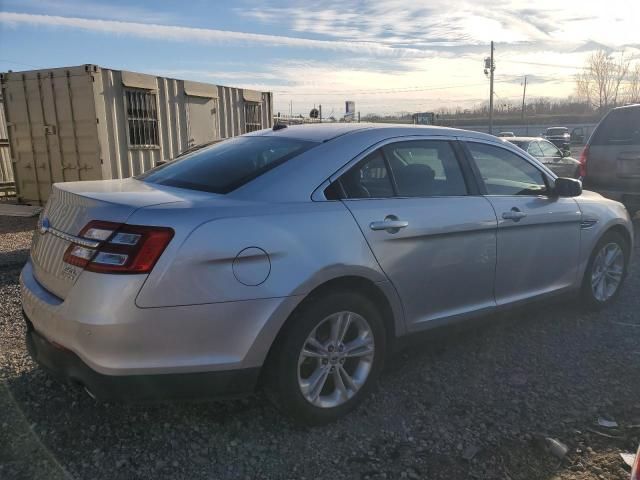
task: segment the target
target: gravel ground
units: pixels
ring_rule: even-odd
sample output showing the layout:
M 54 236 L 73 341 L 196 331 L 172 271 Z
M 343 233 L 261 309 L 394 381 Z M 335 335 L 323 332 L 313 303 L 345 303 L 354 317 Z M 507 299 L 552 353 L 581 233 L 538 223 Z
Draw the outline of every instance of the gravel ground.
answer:
M 0 478 L 131 479 L 135 478 L 296 479 L 342 478 L 509 479 L 626 479 L 630 473 L 618 453 L 635 451 L 640 441 L 640 272 L 640 249 L 634 250 L 635 266 L 616 305 L 602 313 L 583 313 L 570 301 L 538 307 L 435 334 L 393 358 L 375 395 L 350 417 L 327 427 L 300 429 L 278 414 L 261 395 L 237 401 L 132 405 L 96 403 L 80 390 L 57 383 L 34 365 L 25 352 L 18 291 L 19 262 L 23 262 L 35 219 L 0 219 Z M 564 458 L 556 458 L 544 437 L 556 438 L 569 448 Z M 598 416 L 616 420 L 621 427 L 609 430 L 595 424 Z

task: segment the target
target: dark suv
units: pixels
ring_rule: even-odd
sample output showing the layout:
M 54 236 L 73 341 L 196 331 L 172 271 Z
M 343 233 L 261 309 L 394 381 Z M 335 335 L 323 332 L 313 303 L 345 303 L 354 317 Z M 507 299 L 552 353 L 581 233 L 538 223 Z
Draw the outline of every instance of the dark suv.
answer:
M 640 210 L 640 104 L 636 104 L 613 109 L 603 118 L 594 131 L 586 145 L 580 158 L 582 175 L 585 188 L 596 191 L 607 197 L 615 199 L 625 204 L 631 215 Z

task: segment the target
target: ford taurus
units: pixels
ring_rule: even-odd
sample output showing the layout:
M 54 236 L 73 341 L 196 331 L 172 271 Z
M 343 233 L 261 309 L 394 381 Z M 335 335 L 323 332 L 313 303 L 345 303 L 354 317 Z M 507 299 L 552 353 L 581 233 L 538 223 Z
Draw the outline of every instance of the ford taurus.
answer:
M 578 180 L 560 178 L 526 152 L 491 135 L 445 128 L 346 124 L 276 127 L 227 140 L 196 151 L 132 179 L 55 184 L 34 234 L 30 259 L 20 275 L 29 351 L 38 363 L 103 400 L 245 394 L 261 386 L 281 409 L 304 423 L 323 423 L 347 414 L 372 390 L 387 355 L 401 338 L 429 329 L 564 293 L 579 293 L 585 306 L 599 309 L 614 301 L 625 279 L 634 236 L 629 217 L 622 204 L 583 190 Z

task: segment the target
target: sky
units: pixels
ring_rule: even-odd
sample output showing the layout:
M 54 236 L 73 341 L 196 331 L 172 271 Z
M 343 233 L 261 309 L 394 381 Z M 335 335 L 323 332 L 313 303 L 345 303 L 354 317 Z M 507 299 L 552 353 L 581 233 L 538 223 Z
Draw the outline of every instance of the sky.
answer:
M 343 116 L 346 100 L 352 100 L 361 114 L 433 111 L 441 107 L 466 108 L 486 103 L 490 85 L 483 71 L 491 40 L 495 41 L 495 105 L 521 101 L 523 77 L 527 76 L 527 97 L 567 98 L 575 92 L 575 78 L 589 53 L 602 47 L 613 54 L 640 60 L 640 1 L 636 0 L 406 0 L 369 1 L 359 0 L 327 0 L 309 3 L 286 0 L 186 1 L 0 0 L 0 71 L 94 64 L 106 67 L 274 92 L 274 111 L 306 115 L 315 106 L 322 104 L 323 116 Z

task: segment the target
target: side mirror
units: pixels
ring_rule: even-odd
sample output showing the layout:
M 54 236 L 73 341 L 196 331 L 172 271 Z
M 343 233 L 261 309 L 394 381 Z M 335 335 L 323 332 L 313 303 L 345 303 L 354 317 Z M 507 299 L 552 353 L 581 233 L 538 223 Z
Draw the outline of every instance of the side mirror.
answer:
M 555 195 L 559 197 L 576 197 L 582 194 L 582 183 L 578 180 L 570 178 L 558 178 L 555 180 L 554 191 Z
M 564 158 L 569 157 L 571 155 L 571 151 L 569 150 L 561 150 L 561 156 Z

